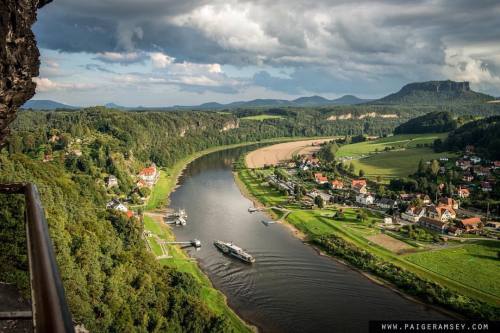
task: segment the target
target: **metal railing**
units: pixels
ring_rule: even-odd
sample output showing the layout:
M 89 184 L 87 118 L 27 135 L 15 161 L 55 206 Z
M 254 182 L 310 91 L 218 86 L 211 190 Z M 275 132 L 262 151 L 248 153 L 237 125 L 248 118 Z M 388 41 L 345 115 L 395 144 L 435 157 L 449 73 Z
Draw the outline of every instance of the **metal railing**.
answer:
M 0 319 L 27 319 L 32 318 L 34 331 L 42 333 L 48 332 L 53 333 L 74 332 L 71 315 L 66 300 L 64 290 L 59 273 L 50 236 L 44 212 L 36 186 L 30 183 L 18 183 L 14 184 L 0 184 L 0 193 L 7 194 L 23 194 L 25 198 L 25 213 L 28 257 L 31 291 L 31 303 L 32 311 L 16 311 L 0 313 Z

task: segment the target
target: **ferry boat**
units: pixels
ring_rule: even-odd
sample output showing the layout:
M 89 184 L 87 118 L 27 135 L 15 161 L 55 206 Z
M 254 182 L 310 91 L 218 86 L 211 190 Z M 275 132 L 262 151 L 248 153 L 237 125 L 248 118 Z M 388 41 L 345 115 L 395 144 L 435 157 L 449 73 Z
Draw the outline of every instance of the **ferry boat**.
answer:
M 226 254 L 231 255 L 243 261 L 248 263 L 252 263 L 255 262 L 255 258 L 246 252 L 241 248 L 235 245 L 231 242 L 224 242 L 217 240 L 215 242 L 214 240 L 214 245 L 221 251 Z

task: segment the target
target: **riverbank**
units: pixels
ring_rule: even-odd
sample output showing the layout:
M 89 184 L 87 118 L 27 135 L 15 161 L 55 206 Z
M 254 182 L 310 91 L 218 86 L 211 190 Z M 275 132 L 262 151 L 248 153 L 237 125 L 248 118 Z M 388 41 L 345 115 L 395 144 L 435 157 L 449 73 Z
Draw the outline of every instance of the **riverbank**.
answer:
M 160 209 L 166 207 L 169 202 L 169 196 L 174 191 L 177 186 L 179 178 L 189 163 L 202 156 L 218 151 L 252 145 L 259 144 L 275 143 L 279 142 L 300 140 L 303 138 L 277 138 L 258 142 L 252 142 L 221 146 L 210 148 L 190 155 L 180 160 L 171 167 L 160 169 L 160 178 L 153 188 L 147 203 L 143 206 L 144 210 L 144 228 L 146 232 L 150 233 L 152 237 L 147 238 L 148 246 L 155 256 L 157 257 L 161 264 L 174 268 L 179 271 L 190 274 L 202 285 L 201 299 L 211 310 L 227 318 L 232 328 L 237 332 L 247 332 L 256 331 L 256 328 L 243 321 L 228 305 L 225 295 L 214 287 L 207 275 L 203 272 L 196 261 L 191 258 L 178 245 L 164 245 L 163 250 L 158 241 L 175 241 L 175 236 L 170 227 L 164 224 L 159 216 L 152 214 L 156 209 Z M 165 247 L 169 253 L 165 255 Z
M 324 253 L 340 258 L 351 266 L 359 268 L 365 273 L 376 276 L 377 281 L 383 278 L 383 282 L 387 282 L 412 299 L 417 296 L 420 301 L 429 300 L 434 304 L 445 307 L 469 316 L 473 313 L 477 316 L 483 315 L 487 318 L 496 318 L 498 314 L 498 305 L 491 306 L 482 302 L 484 293 L 477 290 L 470 289 L 466 290 L 478 298 L 470 298 L 465 296 L 459 291 L 464 291 L 464 286 L 444 278 L 413 264 L 382 248 L 365 240 L 364 236 L 369 236 L 374 232 L 356 219 L 356 211 L 344 209 L 348 221 L 338 221 L 327 217 L 335 213 L 335 209 L 323 209 L 305 210 L 288 203 L 287 197 L 270 187 L 263 184 L 265 181 L 255 171 L 241 167 L 238 171 L 238 183 L 244 195 L 249 196 L 252 201 L 258 202 L 257 206 L 273 206 L 280 205 L 292 211 L 284 223 L 293 225 L 293 229 L 300 231 Z M 340 252 L 329 251 L 324 244 L 316 241 L 320 238 L 325 237 L 339 237 L 347 242 L 348 246 L 356 250 L 357 255 L 342 257 L 342 247 L 335 247 Z M 390 274 L 380 271 L 375 267 L 368 267 L 375 259 L 379 265 L 392 269 Z M 442 286 L 448 286 L 437 282 L 444 282 L 457 286 L 454 292 Z M 495 304 L 495 298 L 490 296 L 491 305 Z M 402 277 L 410 279 L 408 283 L 401 281 Z M 358 229 L 356 234 L 352 233 L 352 228 Z M 433 296 L 434 292 L 439 296 Z M 369 259 L 364 260 L 367 255 Z

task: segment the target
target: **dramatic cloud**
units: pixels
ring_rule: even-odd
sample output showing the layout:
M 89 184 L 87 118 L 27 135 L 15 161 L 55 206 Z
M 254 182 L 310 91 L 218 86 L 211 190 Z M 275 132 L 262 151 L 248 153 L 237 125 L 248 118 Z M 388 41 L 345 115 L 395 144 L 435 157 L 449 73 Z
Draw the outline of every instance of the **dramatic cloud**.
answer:
M 89 53 L 96 62 L 122 66 L 144 66 L 142 76 L 160 76 L 170 84 L 177 84 L 184 89 L 191 86 L 196 90 L 215 87 L 231 94 L 251 85 L 292 94 L 319 93 L 331 94 L 352 93 L 378 95 L 386 93 L 410 81 L 451 78 L 471 81 L 473 86 L 494 94 L 500 94 L 500 19 L 500 5 L 499 1 L 433 0 L 402 1 L 398 0 L 365 1 L 329 0 L 111 0 L 58 0 L 42 10 L 35 29 L 41 48 L 69 53 Z M 226 65 L 235 68 L 232 76 L 222 74 Z M 182 66 L 192 68 L 201 65 L 188 75 L 181 70 Z M 104 73 L 94 63 L 89 69 Z M 287 75 L 276 75 L 282 69 L 287 69 Z
M 33 78 L 33 80 L 37 85 L 37 92 L 46 92 L 60 90 L 86 90 L 95 89 L 97 86 L 93 84 L 83 83 L 67 83 L 55 82 L 47 78 L 43 78 Z

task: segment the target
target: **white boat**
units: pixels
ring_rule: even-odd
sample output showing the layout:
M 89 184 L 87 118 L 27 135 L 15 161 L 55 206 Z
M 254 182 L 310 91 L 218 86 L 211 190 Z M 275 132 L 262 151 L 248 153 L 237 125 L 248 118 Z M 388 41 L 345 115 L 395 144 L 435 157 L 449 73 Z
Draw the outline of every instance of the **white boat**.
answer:
M 226 254 L 229 255 L 233 256 L 243 261 L 248 263 L 252 263 L 255 262 L 255 258 L 241 248 L 235 245 L 231 242 L 224 242 L 217 240 L 215 242 L 214 240 L 214 245 L 221 251 Z

